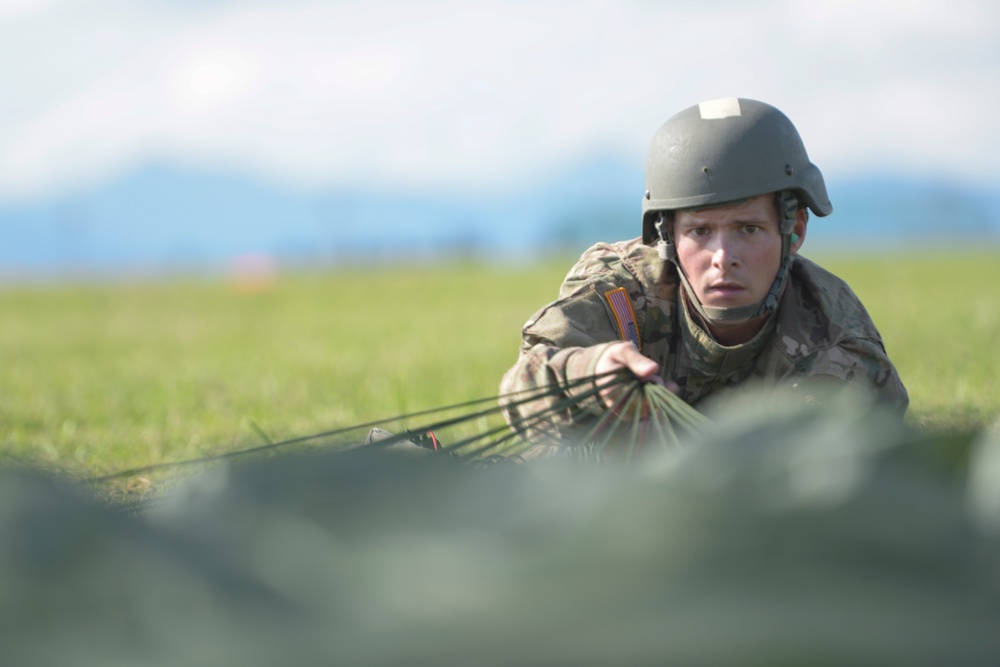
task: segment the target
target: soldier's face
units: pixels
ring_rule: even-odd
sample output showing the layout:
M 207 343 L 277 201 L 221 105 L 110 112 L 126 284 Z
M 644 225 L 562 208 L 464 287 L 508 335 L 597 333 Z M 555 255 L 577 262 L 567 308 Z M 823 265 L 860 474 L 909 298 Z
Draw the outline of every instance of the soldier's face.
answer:
M 713 307 L 737 307 L 757 303 L 767 295 L 780 265 L 781 245 L 779 215 L 772 195 L 761 195 L 739 204 L 692 211 L 679 211 L 675 214 L 673 231 L 678 258 L 696 295 L 703 305 Z

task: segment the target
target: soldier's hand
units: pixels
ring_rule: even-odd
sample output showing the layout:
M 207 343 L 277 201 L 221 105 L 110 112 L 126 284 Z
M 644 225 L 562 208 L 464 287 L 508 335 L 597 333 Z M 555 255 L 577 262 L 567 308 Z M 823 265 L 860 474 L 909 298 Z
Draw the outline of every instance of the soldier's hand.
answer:
M 659 364 L 651 359 L 641 354 L 631 342 L 621 342 L 608 347 L 598 359 L 595 370 L 596 375 L 624 368 L 628 369 L 641 381 L 652 382 L 673 388 L 665 384 L 663 380 L 659 375 Z M 603 401 L 608 408 L 613 408 L 621 395 L 622 385 L 617 385 L 602 390 L 600 394 Z M 602 379 L 598 382 L 603 384 L 612 381 L 612 377 Z

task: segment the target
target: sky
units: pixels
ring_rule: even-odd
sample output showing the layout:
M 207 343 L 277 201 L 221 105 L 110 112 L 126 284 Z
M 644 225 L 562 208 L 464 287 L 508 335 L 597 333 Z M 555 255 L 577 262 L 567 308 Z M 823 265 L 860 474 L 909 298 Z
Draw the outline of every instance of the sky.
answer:
M 769 0 L 732 2 L 391 0 L 339 2 L 186 0 L 0 0 L 0 202 L 55 197 L 107 182 L 143 164 L 162 163 L 243 173 L 307 192 L 336 186 L 497 194 L 597 152 L 642 162 L 650 136 L 669 115 L 700 101 L 734 95 L 764 100 L 782 109 L 796 124 L 813 160 L 828 174 L 894 171 L 981 186 L 1000 183 L 1000 5 L 992 0 Z

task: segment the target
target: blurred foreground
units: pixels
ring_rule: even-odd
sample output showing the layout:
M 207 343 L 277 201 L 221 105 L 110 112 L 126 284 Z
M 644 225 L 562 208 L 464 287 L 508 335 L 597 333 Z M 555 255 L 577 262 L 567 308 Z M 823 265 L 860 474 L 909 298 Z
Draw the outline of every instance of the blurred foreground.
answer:
M 480 469 L 440 455 L 415 456 L 369 447 L 343 452 L 314 452 L 215 467 L 176 486 L 133 517 L 63 480 L 11 468 L 0 478 L 0 663 L 46 665 L 296 665 L 300 664 L 613 665 L 637 664 L 988 665 L 1000 657 L 1000 440 L 995 433 L 930 437 L 844 395 L 811 408 L 781 395 L 727 406 L 708 435 L 676 452 L 652 452 L 641 468 L 594 467 L 571 455 L 524 465 L 501 463 Z

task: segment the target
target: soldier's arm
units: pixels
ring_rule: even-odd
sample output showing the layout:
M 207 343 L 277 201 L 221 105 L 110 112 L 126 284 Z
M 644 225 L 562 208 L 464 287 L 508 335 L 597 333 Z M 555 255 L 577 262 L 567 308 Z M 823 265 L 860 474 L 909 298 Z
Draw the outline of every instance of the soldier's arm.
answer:
M 889 359 L 881 340 L 873 338 L 852 338 L 840 342 L 837 346 L 816 353 L 804 371 L 803 375 L 821 379 L 832 379 L 862 391 L 875 401 L 895 409 L 903 415 L 909 404 L 908 394 L 894 366 Z
M 597 396 L 583 397 L 596 386 L 589 383 L 569 387 L 574 380 L 594 375 L 599 357 L 614 343 L 597 344 L 590 346 L 559 347 L 547 341 L 539 341 L 526 349 L 522 349 L 517 362 L 503 377 L 500 387 L 505 418 L 514 430 L 526 439 L 536 444 L 558 444 L 583 433 L 582 426 L 603 410 L 603 406 Z M 546 389 L 547 394 L 524 402 L 525 398 Z
M 502 401 L 506 419 L 516 431 L 535 442 L 557 442 L 573 435 L 574 425 L 587 421 L 588 416 L 598 415 L 604 407 L 596 396 L 582 397 L 593 386 L 589 384 L 573 387 L 566 386 L 575 380 L 595 375 L 598 360 L 606 349 L 618 341 L 617 333 L 611 328 L 607 313 L 592 284 L 582 282 L 574 291 L 543 308 L 528 320 L 522 331 L 522 341 L 517 362 L 503 377 L 500 387 L 501 395 L 514 395 Z M 530 392 L 552 388 L 553 393 L 519 405 L 514 404 Z M 532 423 L 532 417 L 544 413 L 550 414 L 544 422 Z M 553 408 L 560 403 L 571 403 L 558 411 Z
M 658 374 L 659 364 L 641 354 L 631 342 L 600 343 L 584 347 L 559 348 L 548 341 L 539 341 L 519 354 L 519 360 L 501 380 L 501 393 L 506 394 L 551 388 L 554 393 L 518 405 L 517 400 L 526 394 L 503 400 L 507 421 L 517 430 L 535 434 L 535 440 L 540 439 L 541 431 L 565 431 L 568 426 L 585 420 L 586 414 L 598 414 L 614 405 L 619 394 L 616 387 L 605 388 L 595 397 L 586 395 L 612 378 L 606 375 L 620 369 L 628 369 L 640 380 L 664 383 Z M 552 414 L 550 418 L 532 426 L 531 417 L 552 411 L 553 406 L 567 399 L 572 405 Z M 573 381 L 595 375 L 604 376 L 594 384 L 586 383 L 577 386 Z M 550 433 L 547 437 L 559 438 L 558 433 Z
M 559 299 L 538 311 L 524 326 L 518 360 L 502 379 L 501 394 L 551 389 L 553 394 L 516 406 L 517 396 L 503 400 L 507 421 L 517 430 L 533 440 L 564 440 L 580 434 L 579 427 L 604 411 L 611 399 L 608 394 L 585 397 L 585 393 L 595 388 L 592 383 L 571 387 L 573 381 L 625 366 L 644 379 L 651 379 L 658 372 L 658 364 L 642 355 L 634 347 L 622 343 L 623 333 L 606 295 L 624 288 L 627 295 L 640 290 L 638 282 L 624 266 L 618 253 L 620 249 L 608 244 L 597 244 L 584 253 L 568 274 L 559 291 Z M 532 425 L 532 417 L 544 413 L 550 414 L 549 420 Z

